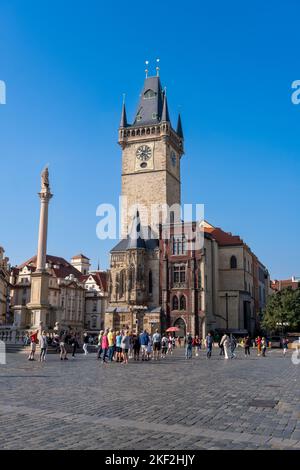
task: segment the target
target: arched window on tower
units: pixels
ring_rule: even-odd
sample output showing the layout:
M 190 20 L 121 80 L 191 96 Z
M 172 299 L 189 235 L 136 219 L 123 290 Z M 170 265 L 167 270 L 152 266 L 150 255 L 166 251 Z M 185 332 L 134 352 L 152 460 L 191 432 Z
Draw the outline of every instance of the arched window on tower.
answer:
M 178 297 L 175 295 L 172 300 L 172 310 L 178 310 Z
M 153 283 L 152 272 L 150 269 L 149 274 L 149 294 L 152 294 L 153 292 Z
M 233 269 L 237 269 L 237 260 L 236 256 L 233 255 L 231 258 L 230 263 L 230 268 Z
M 186 310 L 186 298 L 183 294 L 180 298 L 180 310 Z

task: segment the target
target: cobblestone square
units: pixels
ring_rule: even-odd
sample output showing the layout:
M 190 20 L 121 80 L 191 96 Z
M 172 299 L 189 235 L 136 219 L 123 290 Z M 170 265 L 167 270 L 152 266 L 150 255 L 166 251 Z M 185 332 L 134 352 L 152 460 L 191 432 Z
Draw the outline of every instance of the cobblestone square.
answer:
M 0 417 L 2 425 L 0 431 L 0 449 L 126 449 L 130 450 L 233 449 L 300 449 L 299 367 L 291 362 L 291 353 L 284 359 L 280 350 L 269 351 L 266 358 L 257 357 L 254 350 L 249 358 L 245 358 L 241 349 L 236 359 L 225 361 L 219 354 L 218 349 L 214 349 L 212 358 L 207 361 L 204 350 L 190 361 L 184 360 L 184 349 L 176 349 L 174 356 L 158 362 L 130 362 L 127 366 L 122 364 L 103 364 L 96 360 L 96 354 L 78 355 L 74 360 L 60 361 L 58 355 L 48 354 L 46 363 L 28 362 L 25 354 L 7 354 L 7 365 L 0 366 L 0 392 L 1 400 Z

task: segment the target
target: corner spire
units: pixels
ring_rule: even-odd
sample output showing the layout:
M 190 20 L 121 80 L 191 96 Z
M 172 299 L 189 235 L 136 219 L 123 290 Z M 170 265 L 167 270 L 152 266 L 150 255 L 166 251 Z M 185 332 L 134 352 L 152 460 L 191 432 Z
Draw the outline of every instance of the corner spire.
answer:
M 170 119 L 168 109 L 168 107 L 166 93 L 164 93 L 163 107 L 161 121 L 168 121 L 169 123 Z
M 123 100 L 122 111 L 120 124 L 120 128 L 123 128 L 128 126 L 126 110 L 125 103 Z
M 177 129 L 176 131 L 178 136 L 183 139 L 184 137 L 183 133 L 181 117 L 180 113 L 179 112 L 178 118 Z

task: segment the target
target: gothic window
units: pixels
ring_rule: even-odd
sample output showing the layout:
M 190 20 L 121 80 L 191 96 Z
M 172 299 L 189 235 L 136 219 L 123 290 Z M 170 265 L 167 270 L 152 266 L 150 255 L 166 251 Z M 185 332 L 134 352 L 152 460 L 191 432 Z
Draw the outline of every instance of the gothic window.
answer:
M 152 294 L 153 290 L 153 281 L 152 276 L 152 272 L 150 269 L 149 274 L 149 294 Z
M 179 265 L 175 265 L 173 269 L 173 282 L 176 283 L 185 283 L 186 275 L 185 269 L 185 265 L 183 264 Z
M 231 269 L 236 269 L 237 267 L 237 260 L 236 256 L 232 255 L 234 256 L 231 257 L 230 264 Z
M 144 99 L 151 99 L 155 97 L 156 95 L 156 93 L 152 90 L 151 89 L 147 90 L 144 94 Z
M 172 300 L 172 310 L 178 310 L 178 297 L 175 295 Z
M 184 236 L 182 235 L 175 235 L 172 240 L 173 242 L 173 255 L 182 255 L 186 254 L 186 240 Z M 173 212 L 173 216 L 174 218 L 174 214 Z
M 186 310 L 186 298 L 183 294 L 180 298 L 180 310 Z

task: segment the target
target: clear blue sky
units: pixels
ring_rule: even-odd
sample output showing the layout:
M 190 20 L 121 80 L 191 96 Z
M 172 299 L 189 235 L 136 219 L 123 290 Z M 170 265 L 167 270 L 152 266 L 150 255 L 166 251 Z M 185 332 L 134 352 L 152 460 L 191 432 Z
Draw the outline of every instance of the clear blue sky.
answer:
M 39 208 L 38 193 L 41 169 L 49 162 L 54 196 L 51 204 L 48 253 L 68 258 L 81 251 L 91 258 L 95 268 L 99 257 L 101 268 L 107 267 L 109 249 L 114 245 L 113 241 L 100 242 L 96 237 L 96 206 L 102 202 L 117 203 L 120 191 L 121 153 L 117 143 L 117 130 L 120 117 L 122 94 L 126 92 L 129 120 L 133 116 L 144 77 L 144 60 L 160 57 L 162 83 L 167 86 L 170 112 L 174 123 L 180 108 L 186 140 L 186 154 L 182 161 L 182 181 L 183 203 L 205 203 L 206 219 L 216 226 L 240 235 L 269 268 L 274 279 L 300 275 L 299 231 L 300 171 L 300 106 L 291 104 L 291 83 L 300 78 L 299 51 L 300 8 L 299 1 L 214 1 L 112 2 L 64 0 L 0 0 L 0 78 L 7 84 L 7 104 L 0 107 L 0 241 L 14 265 L 34 255 L 36 250 Z

